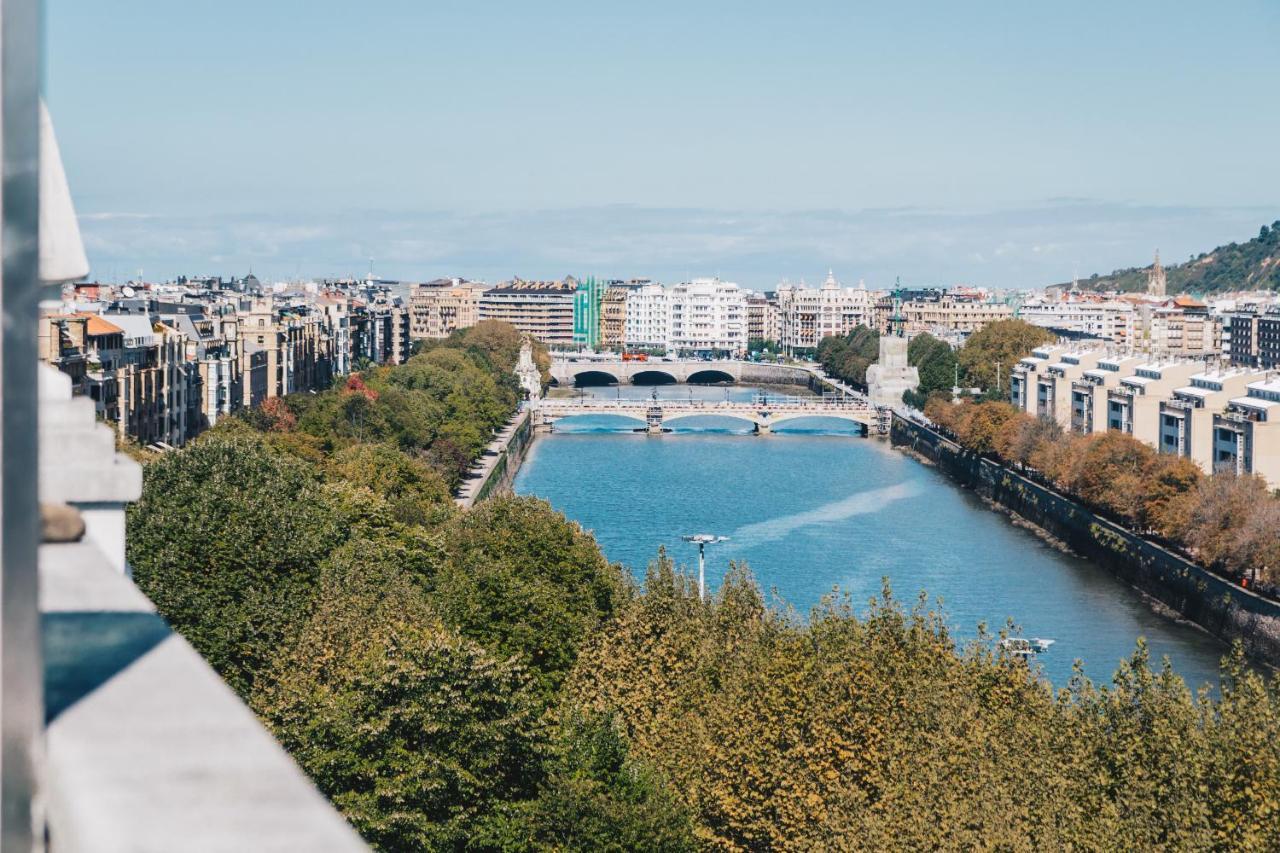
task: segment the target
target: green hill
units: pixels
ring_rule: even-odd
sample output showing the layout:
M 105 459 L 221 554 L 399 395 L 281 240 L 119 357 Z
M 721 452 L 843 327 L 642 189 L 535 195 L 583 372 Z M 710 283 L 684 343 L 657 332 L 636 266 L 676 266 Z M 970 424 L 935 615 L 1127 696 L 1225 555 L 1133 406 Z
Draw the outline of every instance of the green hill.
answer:
M 1280 290 L 1280 219 L 1269 226 L 1263 225 L 1257 237 L 1244 243 L 1230 243 L 1176 265 L 1167 266 L 1167 292 L 1171 295 L 1183 292 L 1201 294 L 1243 290 Z M 1151 265 L 1145 267 L 1121 269 L 1106 275 L 1094 275 L 1080 282 L 1081 286 L 1099 290 L 1144 291 Z M 1053 287 L 1070 287 L 1069 281 Z

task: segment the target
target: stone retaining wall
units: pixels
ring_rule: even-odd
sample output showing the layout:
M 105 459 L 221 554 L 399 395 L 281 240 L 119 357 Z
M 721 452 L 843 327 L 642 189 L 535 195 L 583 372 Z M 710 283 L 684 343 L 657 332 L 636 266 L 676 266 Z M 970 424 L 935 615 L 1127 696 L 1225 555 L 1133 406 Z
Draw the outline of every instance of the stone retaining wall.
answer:
M 472 505 L 480 502 L 492 496 L 511 492 L 516 475 L 526 455 L 533 436 L 532 420 L 527 410 L 523 415 L 520 423 L 512 434 L 505 447 L 499 451 L 500 457 L 490 470 L 485 480 L 476 492 Z
M 1176 554 L 1091 511 L 1080 504 L 996 462 L 974 454 L 930 428 L 894 414 L 891 430 L 892 445 L 907 447 L 936 463 L 940 470 L 964 486 L 1041 527 L 1079 553 L 1225 641 L 1241 640 L 1250 656 L 1274 666 L 1280 666 L 1280 604 L 1250 592 Z

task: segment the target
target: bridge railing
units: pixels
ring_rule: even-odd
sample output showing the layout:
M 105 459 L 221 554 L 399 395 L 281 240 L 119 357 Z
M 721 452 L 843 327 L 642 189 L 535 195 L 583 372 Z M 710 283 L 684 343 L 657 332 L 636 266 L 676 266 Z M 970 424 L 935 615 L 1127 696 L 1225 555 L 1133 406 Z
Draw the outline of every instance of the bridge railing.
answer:
M 872 408 L 867 401 L 855 398 L 826 399 L 764 395 L 758 395 L 749 401 L 699 400 L 668 399 L 655 401 L 644 399 L 571 398 L 542 400 L 542 409 L 573 408 L 596 410 L 642 410 L 654 405 L 666 410 L 696 410 L 715 411 L 753 409 L 751 410 L 834 412 L 866 412 Z

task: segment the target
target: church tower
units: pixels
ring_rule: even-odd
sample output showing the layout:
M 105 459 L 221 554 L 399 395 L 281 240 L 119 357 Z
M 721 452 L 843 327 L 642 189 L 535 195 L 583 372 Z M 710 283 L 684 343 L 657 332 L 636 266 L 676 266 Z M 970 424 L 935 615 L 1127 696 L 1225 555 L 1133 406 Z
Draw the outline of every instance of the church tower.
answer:
M 1166 273 L 1160 262 L 1158 248 L 1156 251 L 1153 265 L 1148 275 L 1147 284 L 1147 294 L 1160 297 L 1166 297 Z

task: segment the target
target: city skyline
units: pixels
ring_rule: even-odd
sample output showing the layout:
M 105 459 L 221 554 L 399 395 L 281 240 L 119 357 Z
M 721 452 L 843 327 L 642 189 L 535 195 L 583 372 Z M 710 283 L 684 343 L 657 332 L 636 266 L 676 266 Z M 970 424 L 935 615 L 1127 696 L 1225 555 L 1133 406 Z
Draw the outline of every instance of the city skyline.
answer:
M 453 273 L 488 278 L 614 270 L 669 279 L 717 272 L 754 288 L 835 266 L 853 278 L 1025 288 L 1146 262 L 1158 246 L 1170 260 L 1250 237 L 1279 214 L 1280 178 L 1264 168 L 1280 119 L 1260 106 L 1280 68 L 1274 45 L 1280 12 L 1264 3 L 1236 3 L 1233 15 L 1195 16 L 1150 3 L 1059 11 L 954 9 L 938 3 L 909 13 L 814 3 L 799 11 L 717 4 L 611 12 L 580 4 L 471 10 L 460 4 L 381 4 L 379 15 L 325 2 L 303 17 L 287 6 L 260 8 L 236 1 L 202 9 L 139 2 L 107 8 L 74 1 L 50 7 L 46 87 L 95 274 L 267 271 L 280 278 L 365 272 L 370 256 L 387 276 L 414 279 Z M 1209 52 L 1213 63 L 1182 61 Z

